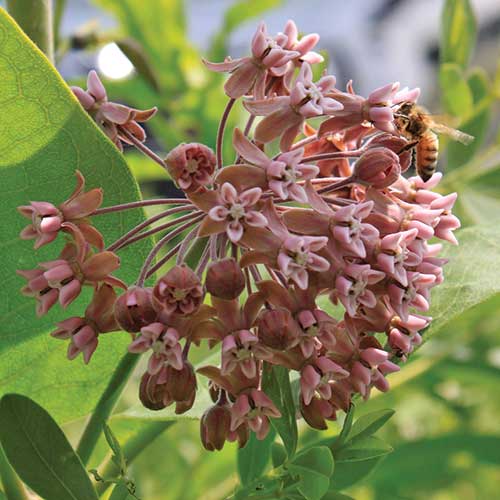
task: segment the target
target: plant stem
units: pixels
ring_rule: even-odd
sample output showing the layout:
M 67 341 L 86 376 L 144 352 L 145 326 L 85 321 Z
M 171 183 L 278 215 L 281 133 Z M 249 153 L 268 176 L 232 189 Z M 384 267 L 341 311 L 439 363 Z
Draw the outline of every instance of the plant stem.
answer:
M 144 263 L 137 280 L 137 286 L 142 287 L 148 275 L 148 270 L 151 264 L 156 256 L 164 245 L 166 244 L 176 236 L 180 234 L 185 230 L 205 216 L 205 214 L 203 213 L 191 220 L 180 226 L 173 231 L 169 233 L 159 240 L 148 255 Z
M 224 110 L 219 126 L 217 133 L 216 148 L 216 170 L 222 168 L 223 160 L 222 156 L 223 142 L 224 132 L 230 112 L 235 102 L 235 98 L 231 98 L 228 102 Z
M 139 433 L 128 440 L 122 447 L 122 448 L 127 465 L 130 465 L 136 457 L 156 439 L 162 432 L 175 423 L 171 421 L 154 421 L 144 425 Z M 105 478 L 110 477 L 114 477 L 119 474 L 119 470 L 116 464 L 109 457 L 102 466 L 100 475 Z M 96 489 L 99 495 L 102 495 L 112 484 L 99 481 L 96 485 Z
M 143 143 L 136 138 L 136 137 L 123 127 L 120 126 L 118 127 L 120 134 L 124 135 L 137 149 L 149 157 L 154 161 L 164 168 L 166 168 L 166 163 L 155 153 L 151 150 Z
M 7 0 L 7 7 L 9 12 L 30 39 L 33 41 L 53 64 L 54 59 L 54 42 L 52 12 L 52 0 Z
M 107 420 L 113 409 L 136 365 L 140 357 L 137 354 L 127 353 L 121 360 L 114 372 L 104 392 L 98 402 L 87 424 L 81 437 L 77 448 L 77 452 L 84 465 L 88 464 L 89 460 L 101 434 L 103 425 Z
M 329 186 L 322 188 L 317 191 L 318 194 L 322 194 L 337 190 L 355 182 L 355 181 L 356 180 L 351 177 L 349 177 L 344 179 Z
M 195 206 L 189 206 L 185 206 L 177 207 L 167 210 L 156 215 L 144 221 L 140 224 L 136 226 L 113 243 L 109 246 L 108 246 L 107 250 L 112 251 L 116 249 L 120 248 L 123 243 L 146 227 L 159 220 L 170 215 L 180 212 L 185 211 L 191 210 Z
M 171 259 L 179 250 L 182 244 L 182 241 L 175 246 L 164 256 L 153 266 L 147 271 L 145 279 L 147 279 L 151 276 L 159 269 Z
M 101 208 L 94 211 L 91 215 L 93 216 L 97 215 L 101 215 L 109 213 L 117 212 L 130 209 L 156 205 L 191 204 L 190 200 L 179 198 L 167 198 L 163 199 L 144 200 L 117 205 L 108 207 Z
M 0 444 L 0 477 L 7 500 L 30 500 L 23 484 L 10 464 Z
M 142 232 L 139 234 L 126 240 L 118 249 L 121 249 L 131 244 L 164 230 L 171 228 L 171 227 L 194 218 L 200 215 L 200 211 L 198 211 L 193 213 L 187 214 L 174 220 L 168 222 L 144 232 Z

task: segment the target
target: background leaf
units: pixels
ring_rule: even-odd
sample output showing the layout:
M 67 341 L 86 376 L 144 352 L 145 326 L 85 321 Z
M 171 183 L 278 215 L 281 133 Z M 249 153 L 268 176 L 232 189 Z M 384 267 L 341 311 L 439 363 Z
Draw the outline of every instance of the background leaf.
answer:
M 0 292 L 0 393 L 16 392 L 28 395 L 44 406 L 59 421 L 66 421 L 88 413 L 96 403 L 128 341 L 128 334 L 108 334 L 100 336 L 100 346 L 92 360 L 92 369 L 87 368 L 80 359 L 70 362 L 65 358 L 66 344 L 48 336 L 55 322 L 74 315 L 80 315 L 89 299 L 90 290 L 63 313 L 56 305 L 44 318 L 35 318 L 35 302 L 16 292 L 25 281 L 15 274 L 15 269 L 33 269 L 38 262 L 56 258 L 62 240 L 34 252 L 31 242 L 21 241 L 18 236 L 27 221 L 18 215 L 15 207 L 26 204 L 31 200 L 49 200 L 58 204 L 70 195 L 75 185 L 74 170 L 79 169 L 86 176 L 88 187 L 100 186 L 104 188 L 106 206 L 139 199 L 138 189 L 122 157 L 84 112 L 66 85 L 40 52 L 21 32 L 4 11 L 0 9 L 0 101 L 2 105 L 2 119 L 0 123 L 0 206 L 4 215 L 0 222 L 2 263 L 0 277 L 4 285 Z M 97 226 L 106 236 L 108 243 L 144 219 L 142 210 L 134 210 L 116 214 L 103 215 L 96 219 Z M 149 243 L 144 241 L 120 253 L 123 264 L 117 275 L 127 281 L 134 279 L 149 248 Z
M 46 411 L 27 397 L 15 394 L 10 394 L 3 397 L 0 401 L 0 439 L 5 452 L 10 462 L 23 481 L 42 497 L 53 500 L 97 500 L 97 496 L 85 469 L 60 428 Z
M 444 109 L 448 114 L 458 117 L 468 116 L 472 112 L 473 100 L 472 92 L 462 70 L 457 64 L 447 63 L 440 66 L 439 78 Z
M 477 26 L 476 19 L 469 0 L 446 0 L 445 6 L 443 10 L 441 24 L 442 24 L 441 35 L 440 58 L 442 63 L 456 63 L 464 69 L 467 65 L 475 45 Z

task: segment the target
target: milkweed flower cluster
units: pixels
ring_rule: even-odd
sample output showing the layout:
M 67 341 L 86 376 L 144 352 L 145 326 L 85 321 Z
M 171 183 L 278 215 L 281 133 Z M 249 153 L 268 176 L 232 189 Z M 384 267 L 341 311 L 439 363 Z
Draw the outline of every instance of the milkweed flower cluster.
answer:
M 157 201 L 171 207 L 132 229 L 107 248 L 92 220 L 106 213 L 136 207 L 138 203 L 102 208 L 102 190 L 84 191 L 84 177 L 77 172 L 78 186 L 69 200 L 57 206 L 49 202 L 34 202 L 18 210 L 31 221 L 20 237 L 35 239 L 35 248 L 53 242 L 61 231 L 71 238 L 56 261 L 42 262 L 37 269 L 18 271 L 28 281 L 22 293 L 36 298 L 38 314 L 45 314 L 58 300 L 63 309 L 78 296 L 83 286 L 92 286 L 95 295 L 83 316 L 62 320 L 52 336 L 69 341 L 68 356 L 71 360 L 81 352 L 86 363 L 90 360 L 101 334 L 120 329 L 131 333 L 130 352 L 148 356 L 148 364 L 140 385 L 139 398 L 148 409 L 158 410 L 174 404 L 176 413 L 189 411 L 197 395 L 200 376 L 208 378 L 213 403 L 201 418 L 201 439 L 207 450 L 221 449 L 227 440 L 245 444 L 251 430 L 262 440 L 270 428 L 270 419 L 281 418 L 280 404 L 268 390 L 263 373 L 281 365 L 297 376 L 298 411 L 311 427 L 322 429 L 342 411 L 347 411 L 355 394 L 367 400 L 373 388 L 388 391 L 387 375 L 400 369 L 400 365 L 422 341 L 421 333 L 432 321 L 426 314 L 432 289 L 443 282 L 442 240 L 457 244 L 453 231 L 461 225 L 451 211 L 457 194 L 442 195 L 432 190 L 442 178 L 438 172 L 427 181 L 404 175 L 411 165 L 411 152 L 394 123 L 394 114 L 400 104 L 417 100 L 419 92 L 391 83 L 370 93 L 367 99 L 356 94 L 350 82 L 345 92 L 335 87 L 335 77 L 326 74 L 315 80 L 313 69 L 323 58 L 313 50 L 320 37 L 312 33 L 299 39 L 296 25 L 290 20 L 282 33 L 271 36 L 262 23 L 253 37 L 250 56 L 218 63 L 204 62 L 210 70 L 230 73 L 224 89 L 230 100 L 218 129 L 216 152 L 199 143 L 180 144 L 163 160 L 150 153 L 168 172 L 186 197 Z M 88 91 L 73 89 L 85 109 L 96 119 L 119 148 L 127 140 L 145 150 L 139 122 L 150 118 L 155 110 L 141 112 L 107 102 L 106 92 L 95 73 L 90 73 Z M 135 284 L 126 284 L 111 275 L 119 267 L 119 249 L 159 232 L 164 233 L 147 258 Z M 237 159 L 228 165 L 222 161 L 222 144 L 228 113 L 237 98 L 251 115 L 245 131 L 235 128 L 231 137 Z M 218 355 L 215 363 L 195 368 L 189 361 L 190 351 L 203 343 Z M 149 230 L 148 225 L 165 217 L 166 223 Z M 272 155 L 270 142 L 278 141 L 280 152 Z M 261 117 L 252 134 L 254 118 Z

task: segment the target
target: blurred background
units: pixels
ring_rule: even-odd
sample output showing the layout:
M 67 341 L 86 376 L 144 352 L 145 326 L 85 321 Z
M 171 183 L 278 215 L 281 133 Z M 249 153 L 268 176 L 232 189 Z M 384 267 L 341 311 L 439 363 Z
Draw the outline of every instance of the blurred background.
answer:
M 159 115 L 150 122 L 148 144 L 153 150 L 164 153 L 181 141 L 199 141 L 213 146 L 219 117 L 226 100 L 222 90 L 223 77 L 204 70 L 200 57 L 220 62 L 229 53 L 233 58 L 246 54 L 258 20 L 265 20 L 271 34 L 282 30 L 288 18 L 294 19 L 303 33 L 320 32 L 320 47 L 326 57 L 325 67 L 336 76 L 340 89 L 352 78 L 356 92 L 363 94 L 391 81 L 422 88 L 421 102 L 436 113 L 454 111 L 441 98 L 438 79 L 440 27 L 443 4 L 442 0 L 308 0 L 256 0 L 250 1 L 204 0 L 72 0 L 56 2 L 56 24 L 60 25 L 56 66 L 69 83 L 82 85 L 89 69 L 96 68 L 104 79 L 111 99 L 141 108 L 159 106 Z M 500 499 L 500 394 L 500 298 L 493 298 L 446 327 L 418 351 L 400 373 L 391 377 L 392 390 L 387 394 L 379 394 L 357 408 L 357 415 L 380 408 L 394 408 L 397 412 L 381 433 L 396 449 L 371 474 L 345 492 L 358 500 L 424 499 L 441 500 Z M 166 431 L 134 463 L 131 470 L 142 500 L 218 500 L 226 497 L 237 482 L 235 446 L 227 445 L 221 453 L 205 453 L 199 442 L 197 421 L 185 421 Z M 497 66 L 500 53 L 500 0 L 472 0 L 478 24 L 477 43 L 469 72 L 471 81 L 482 82 L 484 88 L 500 87 Z M 470 150 L 450 149 L 440 168 L 450 170 L 467 163 L 472 170 L 488 161 L 499 164 L 498 97 L 487 99 L 480 127 L 480 138 Z M 465 225 L 479 222 L 498 223 L 500 203 L 499 174 L 486 173 L 467 185 L 458 187 L 462 200 L 458 210 Z M 161 169 L 150 161 L 127 149 L 127 158 L 146 196 L 176 191 Z M 452 112 L 462 128 L 478 136 L 470 117 Z M 135 387 L 131 387 L 122 406 L 136 403 Z M 303 442 L 319 437 L 319 433 L 303 428 Z M 231 118 L 233 126 L 242 120 L 243 114 L 239 109 Z M 338 425 L 332 424 L 326 435 L 338 432 Z M 452 191 L 458 185 L 450 182 L 445 188 Z

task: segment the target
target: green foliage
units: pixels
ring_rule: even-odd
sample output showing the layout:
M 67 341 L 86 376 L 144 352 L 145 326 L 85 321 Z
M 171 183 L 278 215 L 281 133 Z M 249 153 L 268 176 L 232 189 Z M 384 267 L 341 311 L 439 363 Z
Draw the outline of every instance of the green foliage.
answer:
M 288 369 L 283 367 L 266 364 L 263 377 L 263 389 L 269 396 L 281 413 L 281 418 L 271 419 L 271 424 L 279 434 L 287 451 L 289 457 L 293 456 L 297 446 L 298 436 L 295 405 L 293 398 Z
M 28 395 L 44 406 L 59 422 L 74 419 L 91 411 L 104 388 L 127 342 L 127 336 L 118 334 L 101 336 L 99 349 L 92 361 L 93 369 L 88 369 L 80 359 L 70 362 L 65 359 L 66 344 L 47 336 L 55 322 L 69 316 L 80 315 L 89 297 L 88 292 L 62 315 L 57 305 L 43 318 L 36 318 L 34 302 L 17 292 L 25 281 L 15 274 L 15 269 L 33 269 L 39 262 L 57 258 L 57 243 L 34 252 L 31 243 L 19 239 L 19 233 L 28 221 L 17 214 L 15 207 L 27 204 L 31 200 L 49 200 L 59 204 L 71 194 L 75 186 L 74 170 L 78 169 L 86 176 L 89 188 L 101 185 L 104 189 L 106 206 L 140 199 L 137 186 L 122 157 L 84 112 L 66 85 L 40 52 L 15 25 L 5 12 L 0 9 L 0 99 L 2 103 L 2 119 L 0 127 L 0 169 L 1 203 L 4 215 L 0 224 L 3 249 L 0 277 L 4 285 L 0 293 L 0 381 L 0 393 L 16 392 Z M 110 242 L 144 219 L 141 209 L 126 212 L 102 216 L 96 224 Z M 116 275 L 129 281 L 134 278 L 149 248 L 149 243 L 144 241 L 123 252 L 123 266 Z
M 238 472 L 242 485 L 246 485 L 262 475 L 268 464 L 271 454 L 271 449 L 276 434 L 274 430 L 271 430 L 264 440 L 258 440 L 255 433 L 251 433 L 249 440 L 244 448 L 238 450 L 237 459 L 237 464 Z
M 440 50 L 440 58 L 442 63 L 455 63 L 464 68 L 467 66 L 475 44 L 477 27 L 476 19 L 469 0 L 446 0 L 442 15 L 441 45 Z
M 25 483 L 43 497 L 53 500 L 87 500 L 98 499 L 89 478 L 80 460 L 73 450 L 61 429 L 46 411 L 27 397 L 15 394 L 7 394 L 0 401 L 0 440 L 3 448 L 9 460 Z
M 333 472 L 334 468 L 334 460 L 330 449 L 325 446 L 315 446 L 307 449 L 293 458 L 289 464 L 288 469 L 291 475 L 299 477 L 299 482 L 297 488 L 302 495 L 308 500 L 320 500 L 329 488 L 329 479 Z
M 429 314 L 434 320 L 425 335 L 427 339 L 436 333 L 447 323 L 457 316 L 500 292 L 500 280 L 498 274 L 498 265 L 500 233 L 498 226 L 485 225 L 471 227 L 458 231 L 457 236 L 460 243 L 459 247 L 446 246 L 443 253 L 444 257 L 451 256 L 450 260 L 445 269 L 446 281 L 432 292 L 432 305 Z
M 473 100 L 472 93 L 462 70 L 459 65 L 451 63 L 447 63 L 440 66 L 439 80 L 443 98 L 444 110 L 454 116 L 460 117 L 469 115 L 472 110 Z

